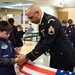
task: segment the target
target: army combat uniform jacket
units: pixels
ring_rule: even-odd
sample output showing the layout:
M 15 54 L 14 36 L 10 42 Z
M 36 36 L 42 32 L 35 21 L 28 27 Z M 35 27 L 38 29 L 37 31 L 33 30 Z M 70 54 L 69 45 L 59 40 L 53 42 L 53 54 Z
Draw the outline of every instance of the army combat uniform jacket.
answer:
M 49 15 L 45 13 L 44 13 L 41 23 L 39 26 L 39 33 L 41 37 L 40 41 L 38 43 L 33 50 L 29 53 L 28 53 L 26 57 L 32 61 L 39 57 L 39 56 L 49 49 L 50 49 L 50 53 L 51 57 L 50 62 L 50 66 L 57 69 L 65 70 L 69 70 L 74 67 L 75 63 L 75 51 L 71 44 L 65 35 L 61 24 L 59 20 L 53 16 Z
M 5 39 L 0 38 L 0 75 L 16 75 L 14 68 L 14 67 L 15 62 L 14 55 L 17 54 L 15 50 L 14 49 L 14 48 L 8 40 L 3 40 Z

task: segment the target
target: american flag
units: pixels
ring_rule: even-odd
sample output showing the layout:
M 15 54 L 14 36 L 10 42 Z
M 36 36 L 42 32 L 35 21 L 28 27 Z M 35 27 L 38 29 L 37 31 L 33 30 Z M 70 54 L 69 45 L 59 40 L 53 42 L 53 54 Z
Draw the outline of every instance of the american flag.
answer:
M 75 75 L 75 73 L 74 72 L 70 72 L 62 70 L 59 70 L 45 66 L 38 64 L 37 64 L 33 62 L 29 61 L 27 62 L 21 66 L 19 68 L 20 73 L 21 71 L 21 75 Z

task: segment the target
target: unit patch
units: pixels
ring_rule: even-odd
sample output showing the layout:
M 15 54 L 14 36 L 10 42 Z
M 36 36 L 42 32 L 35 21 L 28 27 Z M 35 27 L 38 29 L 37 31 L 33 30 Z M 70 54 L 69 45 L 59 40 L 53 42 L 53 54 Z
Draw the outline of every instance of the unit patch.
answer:
M 7 49 L 8 47 L 8 45 L 6 44 L 1 44 L 1 49 Z

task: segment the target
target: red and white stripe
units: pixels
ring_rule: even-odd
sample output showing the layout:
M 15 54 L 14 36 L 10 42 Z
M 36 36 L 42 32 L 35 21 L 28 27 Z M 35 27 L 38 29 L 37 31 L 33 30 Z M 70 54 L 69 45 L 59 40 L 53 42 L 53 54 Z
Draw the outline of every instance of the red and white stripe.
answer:
M 55 75 L 57 70 L 57 69 L 52 68 L 38 64 L 28 61 L 29 62 L 27 62 L 21 66 L 19 67 L 19 71 L 20 71 L 22 75 Z

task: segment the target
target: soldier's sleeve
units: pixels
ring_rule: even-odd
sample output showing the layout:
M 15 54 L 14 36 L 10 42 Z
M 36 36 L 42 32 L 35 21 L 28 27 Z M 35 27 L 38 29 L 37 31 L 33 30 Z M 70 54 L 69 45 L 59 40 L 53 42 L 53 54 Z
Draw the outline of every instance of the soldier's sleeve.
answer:
M 15 59 L 13 58 L 0 58 L 0 65 L 11 65 L 15 64 Z
M 39 57 L 40 55 L 43 54 L 44 52 L 51 48 L 56 38 L 57 38 L 57 34 L 59 36 L 60 34 L 62 34 L 61 32 L 62 32 L 62 26 L 61 26 L 61 23 L 57 19 L 55 19 L 55 22 L 53 22 L 48 25 L 47 26 L 45 30 L 45 33 L 44 34 L 45 34 L 45 37 L 44 40 L 42 40 L 42 42 L 39 42 L 36 47 L 29 53 L 26 56 L 26 58 L 32 61 Z M 58 32 L 59 32 L 59 35 Z M 64 33 L 64 32 L 63 33 Z

